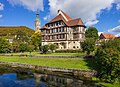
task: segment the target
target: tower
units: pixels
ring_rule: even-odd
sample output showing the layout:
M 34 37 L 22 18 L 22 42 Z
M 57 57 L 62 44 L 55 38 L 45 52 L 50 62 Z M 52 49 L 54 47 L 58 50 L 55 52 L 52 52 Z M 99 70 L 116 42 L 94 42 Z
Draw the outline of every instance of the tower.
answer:
M 37 10 L 36 14 L 35 27 L 35 31 L 39 31 L 40 29 L 40 23 L 39 14 L 39 10 Z

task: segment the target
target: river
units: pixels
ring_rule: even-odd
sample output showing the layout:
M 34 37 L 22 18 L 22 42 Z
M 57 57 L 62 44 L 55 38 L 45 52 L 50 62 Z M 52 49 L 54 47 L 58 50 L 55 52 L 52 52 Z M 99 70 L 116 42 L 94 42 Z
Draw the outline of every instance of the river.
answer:
M 71 75 L 65 74 L 60 74 L 60 73 L 58 74 L 57 72 L 53 74 L 49 73 L 45 74 L 47 73 L 41 72 L 37 72 L 33 70 L 26 69 L 20 68 L 12 68 L 8 66 L 0 66 L 0 87 L 100 87 L 97 85 L 95 85 L 95 83 L 89 80 L 78 77 L 75 77 Z

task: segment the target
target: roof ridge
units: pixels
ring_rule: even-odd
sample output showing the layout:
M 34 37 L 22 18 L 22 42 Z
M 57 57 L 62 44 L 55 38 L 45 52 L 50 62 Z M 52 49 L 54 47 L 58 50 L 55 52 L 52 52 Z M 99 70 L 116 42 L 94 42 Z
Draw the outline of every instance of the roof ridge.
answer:
M 60 14 L 62 11 L 63 16 L 65 16 L 65 17 L 69 22 L 69 20 L 73 20 L 71 17 L 61 10 L 58 10 L 58 14 Z

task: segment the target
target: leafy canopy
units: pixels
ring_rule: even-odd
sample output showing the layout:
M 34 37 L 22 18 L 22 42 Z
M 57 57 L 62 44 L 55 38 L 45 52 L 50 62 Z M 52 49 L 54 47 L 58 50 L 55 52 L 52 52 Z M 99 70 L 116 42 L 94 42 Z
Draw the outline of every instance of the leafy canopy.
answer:
M 113 83 L 117 83 L 120 82 L 120 40 L 110 40 L 110 41 L 102 43 L 100 47 L 99 46 L 96 52 L 95 56 L 97 63 L 96 62 L 97 68 L 97 69 L 99 77 L 101 80 Z
M 9 53 L 11 49 L 11 44 L 9 43 L 10 42 L 2 38 L 0 38 L 0 53 Z
M 89 54 L 95 50 L 95 40 L 92 38 L 87 38 L 81 45 L 81 46 L 84 52 L 85 50 L 87 53 L 87 55 L 91 55 Z
M 85 36 L 87 38 L 94 38 L 96 41 L 98 38 L 98 30 L 94 27 L 89 27 L 87 31 L 86 29 Z
M 41 41 L 42 43 L 41 38 L 41 32 L 38 31 L 34 33 L 31 37 L 31 44 L 35 46 L 35 50 L 39 49 L 40 51 Z

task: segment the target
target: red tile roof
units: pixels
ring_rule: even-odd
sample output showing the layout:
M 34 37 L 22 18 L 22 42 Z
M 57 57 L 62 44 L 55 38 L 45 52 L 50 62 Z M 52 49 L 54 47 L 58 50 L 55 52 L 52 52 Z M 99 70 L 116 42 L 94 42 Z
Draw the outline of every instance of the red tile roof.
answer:
M 60 14 L 57 16 L 48 23 L 51 23 L 56 22 L 62 20 L 65 22 L 66 22 L 62 15 Z
M 115 37 L 115 35 L 111 34 L 107 34 L 103 33 L 105 34 L 102 33 L 100 36 L 102 35 L 105 39 L 114 39 Z
M 46 24 L 53 23 L 53 22 L 61 21 L 62 20 L 67 26 L 78 26 L 79 25 L 79 26 L 84 26 L 85 27 L 85 25 L 83 24 L 82 20 L 79 18 L 78 19 L 74 19 L 74 20 L 70 17 L 66 13 L 60 10 L 58 10 L 58 15 L 49 22 Z M 61 13 L 59 13 L 61 11 Z M 61 13 L 63 13 L 61 14 Z M 63 14 L 63 15 L 62 15 Z
M 75 26 L 79 25 L 84 26 L 84 25 L 81 19 L 79 18 L 77 19 L 76 19 L 68 21 L 69 26 Z

